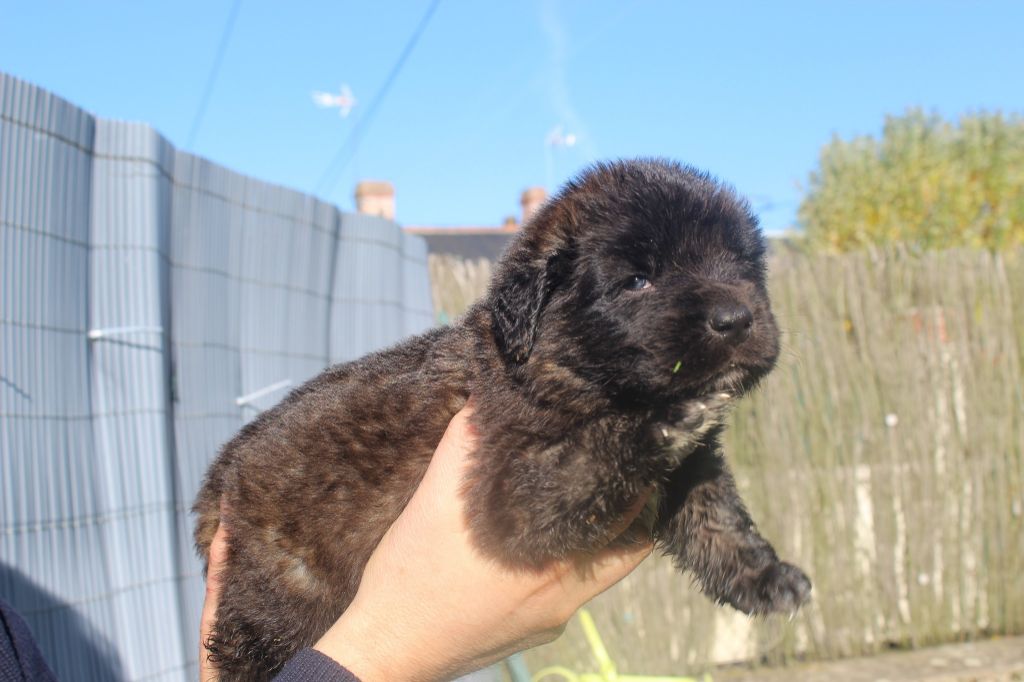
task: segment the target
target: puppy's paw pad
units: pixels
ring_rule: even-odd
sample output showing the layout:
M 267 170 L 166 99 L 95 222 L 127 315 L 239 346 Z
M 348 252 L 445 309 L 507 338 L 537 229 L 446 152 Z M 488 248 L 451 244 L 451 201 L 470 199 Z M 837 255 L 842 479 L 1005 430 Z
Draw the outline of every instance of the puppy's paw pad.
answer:
M 765 569 L 757 578 L 756 599 L 750 612 L 759 614 L 776 613 L 792 613 L 809 600 L 812 589 L 811 581 L 802 570 L 788 563 L 778 562 Z

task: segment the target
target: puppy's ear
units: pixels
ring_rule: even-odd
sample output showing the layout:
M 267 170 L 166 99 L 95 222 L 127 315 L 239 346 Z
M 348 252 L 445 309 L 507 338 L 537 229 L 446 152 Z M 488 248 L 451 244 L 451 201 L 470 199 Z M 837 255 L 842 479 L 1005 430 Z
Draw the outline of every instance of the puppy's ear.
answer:
M 507 258 L 491 293 L 491 311 L 493 334 L 499 349 L 508 362 L 515 364 L 525 363 L 531 353 L 542 311 L 558 277 L 559 255 L 555 254 L 545 259 Z

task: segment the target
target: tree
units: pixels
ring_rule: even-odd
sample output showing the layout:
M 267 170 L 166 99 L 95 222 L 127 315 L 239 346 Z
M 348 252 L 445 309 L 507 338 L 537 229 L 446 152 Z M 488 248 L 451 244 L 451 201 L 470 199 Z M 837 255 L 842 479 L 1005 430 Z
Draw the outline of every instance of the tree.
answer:
M 965 246 L 1000 250 L 1024 243 L 1024 118 L 983 113 L 963 116 L 957 125 L 915 109 L 905 115 L 887 117 L 880 140 L 866 135 L 845 141 L 835 137 L 822 150 L 819 168 L 811 173 L 808 192 L 799 209 L 798 218 L 810 246 L 829 251 L 842 251 L 898 241 L 933 249 Z

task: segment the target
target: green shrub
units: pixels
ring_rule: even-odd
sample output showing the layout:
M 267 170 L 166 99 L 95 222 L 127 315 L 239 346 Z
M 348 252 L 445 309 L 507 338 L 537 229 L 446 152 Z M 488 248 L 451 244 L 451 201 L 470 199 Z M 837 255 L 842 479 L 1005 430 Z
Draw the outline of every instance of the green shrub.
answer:
M 893 242 L 911 243 L 930 250 L 962 246 L 1002 250 L 1024 243 L 1024 118 L 985 113 L 963 116 L 957 125 L 915 109 L 905 115 L 887 117 L 880 140 L 867 135 L 846 141 L 836 137 L 822 149 L 819 168 L 811 173 L 808 190 L 797 215 L 808 244 L 812 248 L 836 252 Z

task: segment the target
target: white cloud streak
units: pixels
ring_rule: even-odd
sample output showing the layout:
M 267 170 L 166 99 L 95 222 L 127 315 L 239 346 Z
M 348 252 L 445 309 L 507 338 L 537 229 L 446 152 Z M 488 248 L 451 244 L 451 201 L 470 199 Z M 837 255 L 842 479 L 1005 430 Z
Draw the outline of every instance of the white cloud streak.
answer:
M 568 54 L 567 35 L 560 17 L 559 17 L 553 0 L 545 0 L 541 6 L 541 23 L 548 45 L 548 66 L 546 78 L 548 96 L 559 124 L 563 125 L 566 132 L 576 135 L 576 146 L 583 154 L 588 162 L 599 158 L 598 150 L 584 120 L 579 114 L 571 99 L 568 74 Z

